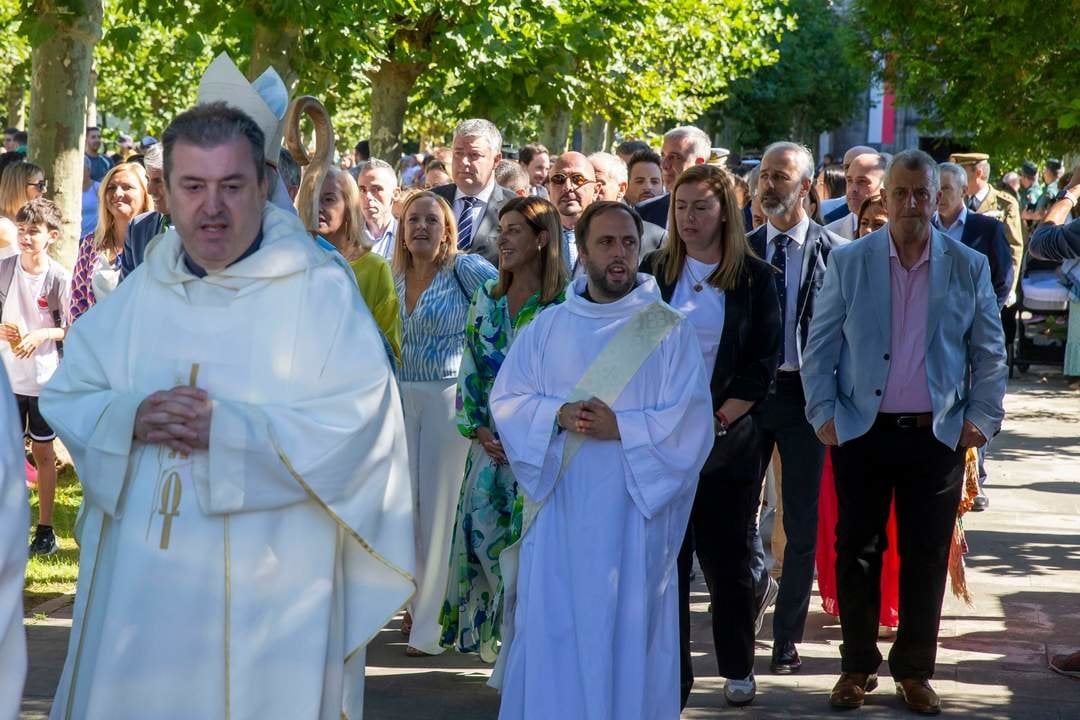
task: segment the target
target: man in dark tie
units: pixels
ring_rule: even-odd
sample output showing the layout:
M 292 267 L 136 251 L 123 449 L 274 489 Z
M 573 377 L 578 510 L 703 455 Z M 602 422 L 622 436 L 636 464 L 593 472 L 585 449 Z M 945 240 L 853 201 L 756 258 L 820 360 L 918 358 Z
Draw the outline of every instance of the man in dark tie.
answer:
M 665 188 L 673 188 L 677 177 L 686 169 L 694 165 L 708 162 L 711 154 L 711 140 L 705 132 L 695 126 L 681 126 L 668 131 L 664 136 L 661 152 L 661 173 Z M 640 204 L 636 208 L 644 221 L 652 223 L 662 228 L 667 228 L 670 203 L 670 192 Z
M 562 231 L 562 244 L 563 256 L 572 277 L 582 269 L 578 261 L 574 230 L 575 224 L 586 208 L 598 199 L 598 190 L 594 166 L 585 155 L 578 152 L 571 151 L 561 154 L 551 170 L 548 180 L 547 188 L 550 200 L 558 210 Z
M 499 131 L 489 120 L 471 119 L 461 122 L 455 129 L 452 147 L 453 158 L 452 169 L 453 184 L 439 186 L 432 189 L 451 204 L 457 222 L 459 251 L 480 254 L 497 267 L 499 260 L 497 238 L 499 229 L 498 214 L 505 203 L 517 196 L 513 192 L 495 184 L 494 168 L 501 159 L 502 136 Z
M 789 142 L 777 142 L 766 148 L 758 171 L 757 190 L 767 222 L 749 235 L 750 244 L 756 253 L 774 266 L 776 287 L 784 322 L 783 349 L 779 371 L 760 412 L 760 426 L 765 434 L 764 450 L 766 464 L 774 446 L 778 447 L 783 473 L 781 486 L 784 530 L 787 538 L 783 561 L 783 572 L 773 620 L 774 640 L 771 667 L 776 674 L 798 673 L 802 664 L 795 644 L 801 642 L 809 605 L 815 567 L 818 495 L 825 450 L 805 416 L 805 402 L 800 375 L 804 347 L 816 299 L 831 251 L 848 242 L 809 219 L 803 203 L 812 186 L 814 167 L 812 155 L 804 146 Z M 775 593 L 770 577 L 770 590 Z

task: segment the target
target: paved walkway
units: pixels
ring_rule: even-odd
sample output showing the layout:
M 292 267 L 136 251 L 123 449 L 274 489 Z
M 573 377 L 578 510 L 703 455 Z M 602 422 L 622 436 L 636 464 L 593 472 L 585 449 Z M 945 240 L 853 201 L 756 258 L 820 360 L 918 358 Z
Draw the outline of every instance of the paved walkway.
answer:
M 1080 716 L 1080 682 L 1047 671 L 1047 656 L 1080 648 L 1080 390 L 1070 390 L 1060 375 L 1027 375 L 1012 382 L 1006 404 L 1008 420 L 991 453 L 991 510 L 967 516 L 969 582 L 976 604 L 970 608 L 948 595 L 944 610 L 935 687 L 942 695 L 945 715 L 968 718 L 1042 720 L 1077 720 Z M 800 652 L 805 660 L 802 673 L 784 678 L 769 674 L 769 620 L 759 639 L 757 657 L 759 697 L 748 709 L 725 708 L 712 656 L 706 596 L 700 585 L 695 598 L 693 636 L 697 685 L 683 719 L 728 718 L 754 719 L 835 717 L 825 700 L 838 671 L 839 626 L 822 612 L 812 612 Z M 369 647 L 366 720 L 494 720 L 498 711 L 498 696 L 485 685 L 488 669 L 472 657 L 452 654 L 418 660 L 406 657 L 395 619 Z M 32 670 L 22 718 L 45 718 L 59 674 L 70 626 L 70 603 L 28 623 Z M 886 681 L 857 715 L 861 718 L 903 717 L 907 715 Z M 815 595 L 812 608 L 821 607 Z

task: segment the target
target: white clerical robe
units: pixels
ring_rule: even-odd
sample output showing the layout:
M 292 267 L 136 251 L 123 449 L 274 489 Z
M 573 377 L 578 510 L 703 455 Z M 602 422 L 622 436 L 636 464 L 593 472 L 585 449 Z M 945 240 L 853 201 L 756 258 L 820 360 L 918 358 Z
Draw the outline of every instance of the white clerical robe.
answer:
M 561 477 L 558 473 L 569 432 L 556 432 L 555 415 L 604 346 L 636 313 L 661 298 L 653 278 L 639 274 L 635 290 L 615 303 L 597 304 L 581 298 L 586 279 L 574 280 L 565 303 L 542 314 L 516 339 L 498 375 L 490 400 L 493 417 L 518 483 L 530 502 L 541 504 L 521 542 L 512 638 L 501 654 L 506 655 L 500 720 L 674 720 L 680 716 L 678 586 L 675 568 L 701 468 L 711 448 L 714 434 L 709 389 L 694 328 L 683 317 L 647 358 L 614 403 L 621 441 L 586 440 Z
M 325 720 L 361 718 L 365 644 L 412 595 L 414 560 L 411 496 L 400 402 L 378 331 L 353 282 L 306 234 L 296 217 L 270 205 L 264 212 L 261 249 L 222 271 L 199 280 L 186 268 L 177 231 L 171 229 L 127 280 L 74 324 L 65 343 L 65 359 L 40 398 L 42 410 L 73 456 L 85 495 L 78 528 L 81 562 L 69 652 L 51 715 L 53 719 L 199 718 Z M 209 449 L 186 457 L 132 439 L 136 408 L 149 393 L 190 383 L 206 390 L 213 402 Z
M 27 530 L 30 521 L 25 482 L 26 478 L 21 429 L 18 424 L 13 395 L 4 369 L 0 366 L 0 718 L 14 718 L 18 716 L 25 677 L 27 660 L 22 598 L 27 551 Z

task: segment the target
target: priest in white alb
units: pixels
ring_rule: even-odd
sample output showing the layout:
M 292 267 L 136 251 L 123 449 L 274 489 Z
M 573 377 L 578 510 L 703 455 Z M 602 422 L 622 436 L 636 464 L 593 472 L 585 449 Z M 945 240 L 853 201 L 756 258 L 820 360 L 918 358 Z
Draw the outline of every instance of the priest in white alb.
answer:
M 653 277 L 636 273 L 642 230 L 641 218 L 625 204 L 608 202 L 591 205 L 577 222 L 575 237 L 587 276 L 573 281 L 564 304 L 539 316 L 515 341 L 498 375 L 490 400 L 493 417 L 525 502 L 523 537 L 500 558 L 507 581 L 507 625 L 495 680 L 503 692 L 499 720 L 677 720 L 680 710 L 678 592 L 675 569 L 700 471 L 715 437 L 708 384 L 695 331 L 684 316 L 663 303 Z
M 65 360 L 41 396 L 41 409 L 72 454 L 85 493 L 77 530 L 82 552 L 69 651 L 50 717 L 74 720 L 177 719 L 356 720 L 362 716 L 365 645 L 414 592 L 412 510 L 400 400 L 375 324 L 352 281 L 311 239 L 296 216 L 267 202 L 266 135 L 247 113 L 213 102 L 180 114 L 163 133 L 164 169 L 172 225 L 122 285 L 74 324 L 65 342 Z
M 23 605 L 24 571 L 27 559 L 26 537 L 30 519 L 26 488 L 26 473 L 24 465 L 23 428 L 19 426 L 12 392 L 5 369 L 0 366 L 0 718 L 18 717 L 27 665 L 26 639 L 23 624 Z

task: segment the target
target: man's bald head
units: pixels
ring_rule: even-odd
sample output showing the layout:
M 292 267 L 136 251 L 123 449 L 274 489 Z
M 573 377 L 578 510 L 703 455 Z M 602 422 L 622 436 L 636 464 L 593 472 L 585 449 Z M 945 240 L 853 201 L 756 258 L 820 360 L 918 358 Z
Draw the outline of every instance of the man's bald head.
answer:
M 863 145 L 856 145 L 851 148 L 844 154 L 843 161 L 843 167 L 846 171 L 854 159 L 860 155 L 867 154 L 878 153 L 875 149 L 871 147 Z
M 885 158 L 876 151 L 856 155 L 851 161 L 845 172 L 846 186 L 846 197 L 849 210 L 857 215 L 862 204 L 867 198 L 879 195 L 882 187 L 886 165 Z
M 574 224 L 586 207 L 593 203 L 597 197 L 597 187 L 594 167 L 587 157 L 582 153 L 572 151 L 561 154 L 551 169 L 547 185 L 550 199 L 558 210 L 563 228 L 572 229 Z

